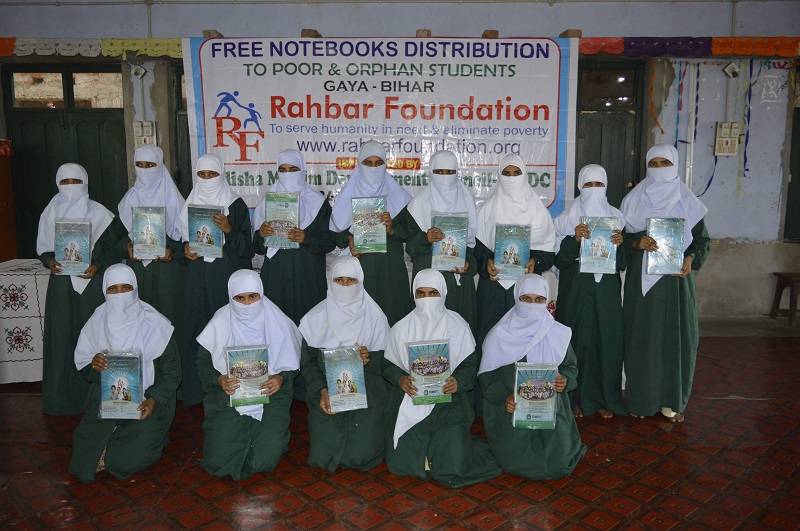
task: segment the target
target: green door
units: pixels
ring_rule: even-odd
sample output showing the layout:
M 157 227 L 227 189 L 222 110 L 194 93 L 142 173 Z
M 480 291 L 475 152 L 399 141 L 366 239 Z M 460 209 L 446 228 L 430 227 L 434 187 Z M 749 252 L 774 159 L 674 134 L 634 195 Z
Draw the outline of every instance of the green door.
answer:
M 14 151 L 12 166 L 17 225 L 18 257 L 34 257 L 39 216 L 56 191 L 55 175 L 58 167 L 65 162 L 76 162 L 84 166 L 88 172 L 90 197 L 116 214 L 117 204 L 127 189 L 127 162 L 119 67 L 24 65 L 4 69 L 3 78 L 8 129 Z
M 174 75 L 175 85 L 173 89 L 175 116 L 175 152 L 176 166 L 172 171 L 173 178 L 184 197 L 188 196 L 192 188 L 192 174 L 191 151 L 187 108 L 186 85 L 182 66 L 176 66 Z
M 578 172 L 586 164 L 601 164 L 606 170 L 608 178 L 607 197 L 612 205 L 619 206 L 623 197 L 637 183 L 640 170 L 639 162 L 642 114 L 642 82 L 643 64 L 639 62 L 606 62 L 595 60 L 581 60 L 579 75 L 577 124 L 576 133 L 576 188 Z
M 576 172 L 585 165 L 593 163 L 602 165 L 606 170 L 608 178 L 607 197 L 612 205 L 619 206 L 623 197 L 627 193 L 629 183 L 635 183 L 636 171 L 638 165 L 635 146 L 637 130 L 636 116 L 631 112 L 626 111 L 614 112 L 592 111 L 579 111 L 576 138 Z

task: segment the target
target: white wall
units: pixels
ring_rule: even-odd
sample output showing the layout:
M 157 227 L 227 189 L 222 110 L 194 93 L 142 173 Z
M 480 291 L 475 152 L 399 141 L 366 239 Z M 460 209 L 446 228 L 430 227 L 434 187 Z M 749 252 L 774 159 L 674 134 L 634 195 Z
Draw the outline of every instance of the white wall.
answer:
M 743 317 L 769 314 L 771 308 L 776 282 L 773 272 L 797 271 L 800 260 L 800 244 L 774 241 L 768 242 L 747 242 L 728 240 L 714 240 L 706 262 L 696 276 L 699 312 L 701 317 Z M 786 289 L 783 294 L 781 308 L 788 308 L 790 290 Z
M 664 130 L 664 135 L 657 127 L 653 127 L 656 142 L 675 143 L 677 130 L 678 147 L 682 160 L 679 174 L 684 175 L 691 110 L 697 109 L 697 132 L 694 144 L 692 187 L 696 194 L 701 194 L 714 176 L 701 200 L 710 208 L 706 221 L 711 238 L 732 238 L 746 240 L 777 240 L 780 234 L 784 186 L 783 154 L 786 134 L 788 83 L 791 61 L 757 59 L 752 59 L 752 77 L 750 73 L 751 59 L 736 60 L 742 74 L 731 82 L 721 70 L 730 60 L 670 60 L 675 74 L 659 116 L 659 121 Z M 744 125 L 749 107 L 749 124 L 744 131 L 749 134 L 745 161 L 745 143 L 740 143 L 738 156 L 717 158 L 715 169 L 714 148 L 717 121 L 737 121 Z M 682 110 L 678 113 L 679 71 L 699 68 L 699 92 L 696 101 L 691 99 L 692 80 L 690 74 L 685 74 L 682 90 Z
M 600 1 L 538 2 L 467 2 L 463 3 L 415 2 L 306 3 L 302 2 L 236 4 L 232 2 L 173 2 L 162 0 L 151 6 L 151 35 L 155 37 L 198 36 L 203 29 L 217 29 L 227 36 L 265 36 L 278 37 L 297 36 L 302 27 L 316 28 L 325 36 L 411 36 L 417 28 L 432 29 L 435 35 L 467 36 L 478 35 L 486 28 L 498 28 L 503 36 L 533 36 L 557 34 L 566 28 L 581 28 L 586 36 L 654 36 L 797 35 L 800 30 L 800 1 L 690 1 L 674 2 L 628 1 L 604 2 Z M 49 2 L 37 2 L 29 7 L 20 1 L 0 0 L 0 34 L 24 37 L 148 37 L 148 8 L 141 2 L 122 2 L 110 6 L 108 0 L 94 4 L 89 0 L 78 5 L 41 5 Z
M 702 317 L 753 316 L 767 314 L 770 309 L 775 283 L 774 271 L 796 271 L 800 261 L 800 245 L 780 242 L 786 187 L 787 120 L 791 61 L 756 58 L 734 60 L 740 70 L 740 76 L 730 81 L 721 70 L 731 61 L 723 59 L 691 60 L 668 59 L 655 66 L 656 104 L 659 108 L 658 120 L 663 130 L 651 123 L 650 136 L 655 142 L 674 143 L 677 137 L 681 158 L 680 173 L 685 176 L 691 111 L 697 110 L 697 130 L 692 161 L 692 188 L 709 209 L 705 223 L 714 241 L 708 259 L 697 276 L 699 310 Z M 714 140 L 717 121 L 739 121 L 750 136 L 745 164 L 744 144 L 740 144 L 738 157 L 717 157 L 715 169 Z M 691 74 L 696 67 L 699 77 L 699 88 L 696 99 L 691 94 L 694 85 Z M 682 96 L 681 111 L 677 110 L 679 92 Z M 681 87 L 680 71 L 687 71 Z

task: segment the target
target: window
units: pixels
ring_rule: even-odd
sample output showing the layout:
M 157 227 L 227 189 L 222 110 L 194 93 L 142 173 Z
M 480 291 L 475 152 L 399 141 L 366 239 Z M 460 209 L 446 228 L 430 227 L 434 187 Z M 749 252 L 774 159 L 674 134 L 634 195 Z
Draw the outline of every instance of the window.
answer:
M 63 81 L 61 73 L 45 72 L 14 72 L 13 77 L 13 106 L 19 108 L 64 108 L 65 104 Z
M 122 94 L 122 73 L 110 73 L 93 72 L 81 73 L 77 72 L 72 74 L 73 83 L 74 107 L 79 108 L 122 108 L 123 99 Z
M 49 64 L 47 65 L 9 65 L 3 69 L 3 86 L 8 88 L 6 100 L 11 108 L 23 110 L 70 109 L 123 109 L 123 94 L 122 75 L 119 65 L 106 64 L 90 65 L 67 64 L 61 65 Z
M 578 108 L 582 110 L 621 110 L 634 109 L 636 104 L 636 72 L 632 70 L 620 69 L 598 69 L 594 70 L 583 70 L 580 75 L 580 92 Z

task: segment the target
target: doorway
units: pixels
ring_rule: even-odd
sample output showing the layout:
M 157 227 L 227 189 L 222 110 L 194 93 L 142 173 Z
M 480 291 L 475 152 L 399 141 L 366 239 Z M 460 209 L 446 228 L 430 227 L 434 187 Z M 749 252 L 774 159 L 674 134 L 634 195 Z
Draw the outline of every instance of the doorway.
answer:
M 27 64 L 23 65 L 4 65 L 2 74 L 5 114 L 14 152 L 12 168 L 17 230 L 17 253 L 19 257 L 35 257 L 39 216 L 57 190 L 55 176 L 58 167 L 65 162 L 76 162 L 84 166 L 88 172 L 90 197 L 115 213 L 120 199 L 128 188 L 121 71 L 120 65 L 59 65 Z
M 605 168 L 608 176 L 607 196 L 610 203 L 618 207 L 623 197 L 637 182 L 640 169 L 640 154 L 643 105 L 643 87 L 644 63 L 640 61 L 606 61 L 595 59 L 582 59 L 579 68 L 578 99 L 576 141 L 576 197 L 579 192 L 577 188 L 577 174 L 582 167 L 588 164 L 600 164 Z
M 192 167 L 187 104 L 186 83 L 182 66 L 175 66 L 175 74 L 171 77 L 174 81 L 173 92 L 175 114 L 174 121 L 175 127 L 174 131 L 175 145 L 175 166 L 172 170 L 172 175 L 182 195 L 187 198 L 193 186 L 192 177 Z

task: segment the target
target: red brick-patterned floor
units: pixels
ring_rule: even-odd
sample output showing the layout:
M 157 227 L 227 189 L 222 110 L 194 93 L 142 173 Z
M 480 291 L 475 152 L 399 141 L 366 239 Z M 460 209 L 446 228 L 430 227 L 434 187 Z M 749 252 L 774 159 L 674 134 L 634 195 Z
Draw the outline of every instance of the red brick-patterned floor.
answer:
M 640 420 L 620 417 L 607 422 L 596 418 L 580 420 L 583 439 L 590 449 L 572 476 L 558 481 L 533 482 L 509 475 L 461 490 L 450 490 L 428 483 L 390 475 L 384 465 L 369 473 L 342 471 L 332 475 L 305 466 L 308 446 L 304 404 L 294 403 L 291 449 L 275 472 L 240 482 L 210 477 L 198 464 L 201 448 L 201 408 L 180 408 L 165 457 L 155 467 L 124 482 L 103 475 L 95 484 L 81 485 L 66 473 L 72 431 L 77 418 L 45 418 L 40 413 L 40 398 L 26 386 L 0 386 L 0 528 L 51 528 L 64 525 L 79 529 L 139 528 L 160 529 L 203 527 L 210 529 L 250 528 L 393 529 L 411 528 L 484 529 L 800 529 L 800 484 L 797 471 L 800 455 L 800 339 L 703 338 L 699 357 L 693 396 L 684 425 L 673 425 L 659 418 Z

